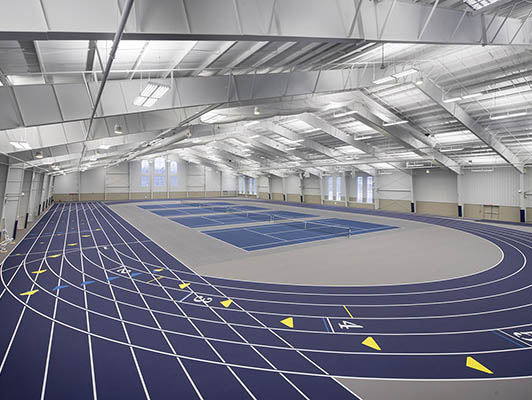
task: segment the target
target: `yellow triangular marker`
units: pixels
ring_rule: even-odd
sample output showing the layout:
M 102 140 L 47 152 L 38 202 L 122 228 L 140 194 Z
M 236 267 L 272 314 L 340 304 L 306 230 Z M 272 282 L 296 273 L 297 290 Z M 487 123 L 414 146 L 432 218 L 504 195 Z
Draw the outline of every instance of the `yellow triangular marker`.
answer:
M 90 237 L 90 235 L 82 235 L 82 237 Z
M 293 317 L 289 317 L 287 318 L 280 321 L 280 322 L 285 325 L 291 328 L 295 327 L 294 326 L 294 324 Z
M 164 270 L 163 268 L 159 268 L 154 270 L 156 272 L 160 272 Z
M 20 293 L 21 296 L 29 296 L 34 294 L 39 291 L 38 289 L 36 290 L 34 290 L 26 292 Z
M 489 374 L 493 374 L 493 372 L 470 356 L 468 356 L 466 360 L 466 366 L 473 369 Z
M 233 301 L 230 299 L 228 299 L 220 302 L 224 307 L 228 308 L 231 304 Z
M 380 351 L 381 349 L 380 347 L 372 337 L 368 337 L 361 343 L 366 346 Z
M 56 258 L 61 256 L 61 254 L 57 254 L 49 256 L 49 258 Z
M 46 269 L 42 270 L 33 271 L 32 274 L 39 274 L 43 273 L 47 271 Z
M 75 246 L 78 244 L 76 243 L 70 243 L 72 244 L 68 244 L 68 246 Z
M 179 288 L 182 289 L 183 289 L 189 286 L 191 284 L 189 283 L 181 283 L 183 284 L 179 284 Z

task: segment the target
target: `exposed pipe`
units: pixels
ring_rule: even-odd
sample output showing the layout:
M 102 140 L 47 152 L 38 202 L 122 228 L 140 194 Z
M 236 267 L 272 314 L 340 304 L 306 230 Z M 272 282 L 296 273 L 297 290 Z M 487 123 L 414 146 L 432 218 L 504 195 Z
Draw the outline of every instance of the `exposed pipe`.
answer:
M 83 146 L 78 166 L 81 165 L 82 160 L 86 151 L 85 143 L 89 138 L 97 109 L 106 83 L 120 42 L 131 10 L 134 2 L 134 0 L 127 0 L 121 18 L 117 31 L 115 35 L 107 63 L 94 104 Z

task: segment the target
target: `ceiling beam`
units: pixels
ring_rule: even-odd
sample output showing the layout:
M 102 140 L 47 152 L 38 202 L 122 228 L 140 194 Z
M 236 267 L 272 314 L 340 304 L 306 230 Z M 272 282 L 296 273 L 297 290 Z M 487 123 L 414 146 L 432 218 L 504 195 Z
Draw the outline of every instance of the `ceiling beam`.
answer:
M 443 100 L 446 96 L 442 89 L 427 79 L 424 79 L 422 83 L 416 85 L 421 91 L 460 123 L 517 170 L 521 173 L 524 173 L 524 163 L 510 150 L 501 142 L 497 138 L 496 136 L 487 129 L 483 127 L 472 117 L 456 102 L 444 103 Z
M 272 40 L 281 41 L 307 40 L 336 42 L 359 40 L 412 43 L 482 45 L 481 38 L 494 38 L 494 44 L 530 45 L 531 23 L 527 20 L 521 28 L 522 21 L 516 18 L 502 16 L 493 16 L 494 21 L 488 26 L 483 22 L 484 16 L 466 13 L 462 10 L 436 7 L 432 13 L 430 5 L 392 0 L 354 2 L 350 1 L 335 2 L 336 6 L 321 0 L 245 0 L 245 6 L 236 7 L 234 0 L 219 0 L 208 3 L 192 0 L 170 2 L 166 0 L 151 0 L 135 4 L 135 20 L 128 24 L 124 37 L 127 40 L 203 40 L 220 41 L 233 40 L 266 41 Z M 93 7 L 86 7 L 86 0 L 43 0 L 30 2 L 18 2 L 4 8 L 0 16 L 0 40 L 10 40 L 23 37 L 27 40 L 111 40 L 116 24 L 115 16 L 121 14 L 119 1 L 99 2 Z M 426 25 L 425 31 L 420 35 L 421 27 Z
M 363 94 L 359 92 L 358 101 L 352 103 L 347 107 L 356 112 L 353 117 L 367 126 L 381 133 L 392 137 L 401 144 L 412 150 L 419 155 L 425 155 L 431 157 L 441 165 L 458 174 L 461 174 L 461 167 L 458 163 L 416 138 L 413 133 L 417 135 L 424 135 L 409 125 L 407 129 L 404 125 L 383 126 L 385 122 L 381 118 L 374 114 L 373 106 L 375 102 Z M 380 162 L 387 162 L 384 159 Z

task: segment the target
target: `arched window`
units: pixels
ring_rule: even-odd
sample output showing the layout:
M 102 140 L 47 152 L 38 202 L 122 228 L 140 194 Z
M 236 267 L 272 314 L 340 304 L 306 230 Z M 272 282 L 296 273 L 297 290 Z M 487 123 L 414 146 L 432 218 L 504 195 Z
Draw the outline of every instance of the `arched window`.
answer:
M 149 185 L 149 176 L 150 172 L 149 161 L 147 160 L 142 160 L 141 163 L 141 187 L 148 187 Z
M 177 187 L 178 183 L 177 168 L 177 162 L 175 161 L 171 161 L 170 164 L 169 173 L 170 171 L 170 186 L 173 187 Z
M 166 178 L 166 162 L 164 158 L 159 157 L 154 160 L 154 186 L 160 187 L 165 186 Z

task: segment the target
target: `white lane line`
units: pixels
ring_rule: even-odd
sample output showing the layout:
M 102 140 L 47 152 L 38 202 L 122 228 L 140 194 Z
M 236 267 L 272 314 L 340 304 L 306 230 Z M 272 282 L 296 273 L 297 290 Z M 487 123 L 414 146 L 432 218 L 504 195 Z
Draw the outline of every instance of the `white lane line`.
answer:
M 54 320 L 56 319 L 57 314 L 58 298 L 56 297 L 54 302 L 54 306 L 52 320 L 50 328 L 49 338 L 47 352 L 42 385 L 41 392 L 41 400 L 44 400 L 46 390 L 50 359 L 51 352 L 54 334 L 55 324 Z M 70 224 L 70 217 L 72 213 L 72 202 L 69 205 L 65 234 L 64 233 L 63 249 L 63 254 L 66 248 L 68 228 Z M 63 271 L 64 261 L 65 257 L 63 255 L 60 262 L 59 277 L 57 282 L 57 286 L 59 286 L 61 282 L 61 276 Z M 49 265 L 48 264 L 48 268 L 51 269 Z
M 20 269 L 18 269 L 13 275 L 10 280 L 8 284 L 6 284 L 3 278 L 3 274 L 0 274 L 0 278 L 6 289 L 16 299 L 23 304 L 23 307 L 13 333 L 11 337 L 0 366 L 0 374 L 1 374 L 5 365 L 8 356 L 22 320 L 26 309 L 29 308 L 30 295 L 26 297 L 25 301 L 21 301 L 9 288 L 8 286 L 17 274 Z M 62 215 L 65 208 L 64 206 L 61 208 L 61 212 L 54 228 L 54 234 L 62 217 Z M 39 275 L 37 275 L 34 280 L 30 290 L 34 290 L 34 288 L 37 282 Z M 24 271 L 30 280 L 32 280 L 27 271 Z M 50 240 L 47 246 L 48 250 L 52 241 Z M 40 266 L 42 267 L 45 259 L 42 259 Z M 49 221 L 56 214 L 54 212 Z
M 83 292 L 85 312 L 85 316 L 88 335 L 87 334 L 88 343 L 92 385 L 93 395 L 94 400 L 98 399 L 97 398 L 97 391 L 95 370 L 94 363 L 94 358 L 92 344 L 92 336 L 90 335 L 91 331 L 89 314 L 87 310 L 88 309 L 87 292 L 85 287 L 83 287 Z M 82 245 L 82 239 L 81 232 L 79 232 L 79 224 L 80 218 L 78 208 L 78 203 L 76 203 L 76 222 L 78 226 L 78 240 L 79 246 L 82 277 L 82 281 L 86 281 L 85 267 L 84 258 L 84 249 Z M 80 204 L 80 208 L 82 207 Z
M 266 326 L 265 324 L 250 313 L 247 313 L 247 315 L 268 330 L 271 334 L 284 343 L 292 350 L 302 357 L 317 369 L 327 376 L 329 373 L 315 362 L 312 360 L 302 352 L 296 349 L 286 340 L 278 334 L 272 329 Z M 117 220 L 117 218 L 111 213 L 107 207 L 100 207 L 105 210 L 110 217 L 119 225 L 132 236 L 136 237 L 130 230 L 125 227 L 121 221 Z M 155 254 L 147 247 L 143 244 L 141 244 L 149 253 L 169 269 L 169 266 L 164 262 Z M 212 286 L 213 289 L 224 297 L 227 298 L 221 291 L 216 288 L 217 287 Z M 238 303 L 235 303 L 238 308 L 243 309 Z M 170 268 L 170 272 L 176 276 L 174 272 Z M 231 328 L 231 324 L 225 323 Z M 299 389 L 295 386 L 294 387 L 301 393 Z M 201 279 L 202 279 L 200 275 L 196 275 Z M 110 223 L 110 227 L 114 225 Z M 287 379 L 291 384 L 293 383 L 286 378 Z
M 142 300 L 145 306 L 145 310 L 148 311 L 153 320 L 157 326 L 158 330 L 162 335 L 168 346 L 171 350 L 177 361 L 179 365 L 184 372 L 189 382 L 197 394 L 198 398 L 203 399 L 203 397 L 194 381 L 192 379 L 188 371 L 182 361 L 178 356 L 173 345 L 169 339 L 166 333 L 163 329 L 158 320 L 149 306 L 145 299 L 145 298 L 139 289 L 134 279 L 130 278 L 130 279 L 136 290 L 136 294 L 138 294 Z M 108 242 L 111 242 L 107 234 L 102 226 L 96 217 L 95 217 L 95 221 L 101 229 L 101 231 L 105 236 Z M 114 245 L 110 244 L 111 247 L 117 256 L 119 260 L 123 263 L 121 257 L 117 254 L 115 250 Z M 95 216 L 94 211 L 90 210 L 94 217 Z M 102 263 L 101 268 L 103 269 L 105 268 Z
M 139 379 L 143 388 L 144 393 L 147 399 L 150 399 L 150 396 L 137 360 L 134 348 L 131 341 L 126 327 L 119 307 L 116 302 L 116 298 L 112 286 L 108 281 L 109 288 L 114 301 L 115 307 L 117 311 L 127 341 L 129 348 L 131 354 L 138 374 Z M 93 240 L 96 244 L 96 240 L 94 237 L 94 232 L 95 232 L 92 228 L 92 223 L 88 218 L 84 207 L 82 206 L 84 212 L 85 218 L 93 236 Z M 107 271 L 103 267 L 104 263 L 100 256 L 100 263 L 105 274 L 107 278 L 108 276 Z
M 207 306 L 208 309 L 212 312 L 230 329 L 260 357 L 272 368 L 278 372 L 278 368 L 253 345 L 242 336 L 226 319 L 213 309 Z M 308 400 L 310 400 L 302 391 L 299 387 L 292 382 L 284 373 L 280 373 L 280 376 L 286 381 L 303 397 Z M 103 219 L 107 222 L 113 231 L 123 240 L 124 240 L 123 236 L 117 231 L 100 209 L 98 211 Z M 153 275 L 149 267 L 147 267 L 135 251 L 128 245 L 129 250 L 136 256 L 138 262 L 145 266 L 149 274 Z M 172 301 L 173 299 L 160 282 L 159 285 L 168 296 Z M 152 316 L 153 314 L 147 303 L 143 300 L 147 308 Z M 126 232 L 132 235 L 130 231 L 123 227 Z M 225 361 L 220 354 L 219 358 L 223 361 Z M 198 332 L 204 337 L 202 332 L 198 329 Z M 217 355 L 219 353 L 213 348 L 213 349 Z M 189 295 L 193 293 L 193 289 L 189 294 Z M 184 311 L 180 308 L 179 308 L 182 312 Z M 247 391 L 251 394 L 251 391 Z M 135 283 L 133 284 L 137 287 Z M 161 330 L 163 329 L 159 326 Z
M 167 291 L 165 287 L 158 280 L 156 281 L 169 298 L 172 299 L 174 304 L 181 313 L 186 317 L 188 321 L 191 325 L 198 333 L 205 342 L 222 362 L 225 362 L 225 360 L 222 356 L 216 349 L 209 340 L 206 339 L 202 331 L 189 319 L 187 315 L 182 308 L 171 296 Z M 254 399 L 256 398 L 248 387 L 244 383 L 236 373 L 231 367 L 227 367 L 229 371 L 235 378 L 249 395 Z M 122 239 L 122 237 L 116 230 L 113 226 L 105 217 L 99 209 L 97 210 L 101 216 L 110 226 L 117 235 Z M 142 260 L 138 256 L 136 252 L 128 246 L 131 252 L 136 256 L 138 261 L 142 264 Z M 107 236 L 101 224 L 93 211 L 92 212 L 98 224 L 102 229 L 107 238 Z M 148 267 L 147 269 L 148 273 L 153 277 L 155 276 Z M 146 305 L 151 314 L 151 309 Z M 174 346 L 171 346 L 172 351 Z M 126 230 L 130 235 L 132 234 Z M 162 326 L 160 329 L 162 330 Z

